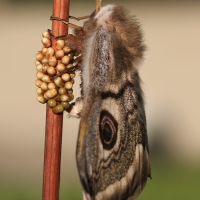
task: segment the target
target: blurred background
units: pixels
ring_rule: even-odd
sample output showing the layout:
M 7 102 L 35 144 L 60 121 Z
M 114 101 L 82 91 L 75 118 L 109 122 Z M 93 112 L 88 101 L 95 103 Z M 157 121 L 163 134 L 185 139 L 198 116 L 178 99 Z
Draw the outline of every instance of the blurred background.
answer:
M 146 108 L 153 180 L 149 180 L 146 187 L 137 200 L 149 199 L 156 200 L 186 200 L 190 199 L 195 200 L 200 199 L 199 183 L 200 179 L 200 88 L 200 55 L 200 0 L 191 0 L 157 1 L 137 0 L 131 1 L 103 0 L 102 5 L 113 3 L 124 6 L 130 10 L 132 14 L 137 16 L 142 25 L 145 41 L 148 48 L 145 55 L 145 59 L 140 69 L 146 100 Z M 41 35 L 43 31 L 51 27 L 50 17 L 52 13 L 53 0 L 28 1 L 10 0 L 0 0 L 0 56 L 1 60 L 0 89 L 1 96 L 0 107 L 0 200 L 37 200 L 42 198 L 42 184 L 45 126 L 45 106 L 37 102 L 35 82 L 36 78 L 35 57 L 36 52 L 42 48 Z M 60 195 L 60 200 L 76 200 L 83 199 L 75 161 L 75 151 L 79 120 L 70 118 L 65 114 L 64 119 Z M 74 16 L 82 16 L 90 14 L 95 8 L 95 0 L 82 1 L 78 0 L 72 0 L 69 13 Z M 76 77 L 74 90 L 75 97 L 79 97 L 79 76 Z M 82 21 L 76 24 L 82 25 Z

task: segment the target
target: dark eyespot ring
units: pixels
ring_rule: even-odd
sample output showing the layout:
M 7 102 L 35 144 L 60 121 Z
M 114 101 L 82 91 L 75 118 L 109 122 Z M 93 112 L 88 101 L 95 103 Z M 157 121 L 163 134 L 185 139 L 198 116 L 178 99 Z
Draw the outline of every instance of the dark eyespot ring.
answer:
M 100 115 L 99 130 L 101 142 L 103 146 L 104 149 L 109 150 L 113 148 L 116 142 L 117 138 L 118 124 L 117 122 L 111 114 L 107 111 L 103 110 Z

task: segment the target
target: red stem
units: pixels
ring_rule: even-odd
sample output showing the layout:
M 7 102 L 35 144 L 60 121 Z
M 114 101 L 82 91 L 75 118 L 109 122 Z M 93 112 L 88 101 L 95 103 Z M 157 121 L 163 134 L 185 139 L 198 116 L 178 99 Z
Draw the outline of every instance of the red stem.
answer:
M 61 152 L 62 140 L 62 132 L 63 118 L 63 114 L 57 115 L 53 113 L 51 109 L 47 105 L 46 114 L 46 120 L 45 143 L 44 161 L 43 182 L 43 189 L 42 200 L 59 200 L 59 195 L 60 175 Z M 69 17 L 69 6 L 70 0 L 54 0 L 53 9 L 53 16 L 58 17 L 67 21 Z M 68 33 L 68 29 L 67 25 L 59 21 L 53 20 L 52 23 L 52 34 L 55 36 L 65 35 Z M 56 41 L 52 38 L 52 46 L 55 50 Z

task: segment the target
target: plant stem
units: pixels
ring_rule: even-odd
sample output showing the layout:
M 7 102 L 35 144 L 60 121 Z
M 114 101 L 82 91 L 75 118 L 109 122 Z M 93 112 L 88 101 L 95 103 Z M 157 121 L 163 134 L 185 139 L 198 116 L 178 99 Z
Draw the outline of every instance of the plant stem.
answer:
M 62 140 L 62 133 L 63 117 L 63 113 L 58 115 L 53 113 L 51 109 L 47 105 L 46 112 L 46 119 L 45 142 L 44 160 L 43 179 L 43 189 L 42 200 L 59 200 L 59 195 L 60 175 L 61 152 Z M 54 0 L 53 5 L 53 16 L 58 17 L 67 21 L 69 17 L 69 6 L 70 0 Z M 68 31 L 67 25 L 59 21 L 53 20 L 52 23 L 52 33 L 54 36 L 67 35 Z M 52 37 L 52 46 L 55 50 L 56 42 Z

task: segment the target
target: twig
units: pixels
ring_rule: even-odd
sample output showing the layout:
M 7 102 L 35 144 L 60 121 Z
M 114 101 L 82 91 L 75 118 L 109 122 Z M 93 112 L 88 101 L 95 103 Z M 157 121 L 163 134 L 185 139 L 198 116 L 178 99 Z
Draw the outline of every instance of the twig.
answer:
M 46 122 L 45 145 L 44 160 L 43 183 L 43 189 L 42 200 L 58 200 L 59 198 L 60 173 L 61 154 L 62 138 L 62 130 L 63 118 L 63 114 L 57 115 L 53 113 L 51 109 L 47 107 L 46 110 Z M 69 6 L 70 0 L 54 0 L 53 9 L 53 16 L 61 18 L 68 21 L 69 15 Z M 52 32 L 54 36 L 65 35 L 68 33 L 68 29 L 67 25 L 61 22 L 54 20 L 52 23 Z M 52 46 L 55 50 L 56 42 L 52 37 Z

